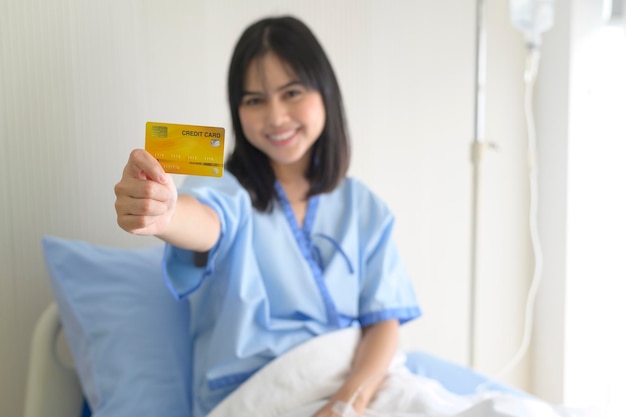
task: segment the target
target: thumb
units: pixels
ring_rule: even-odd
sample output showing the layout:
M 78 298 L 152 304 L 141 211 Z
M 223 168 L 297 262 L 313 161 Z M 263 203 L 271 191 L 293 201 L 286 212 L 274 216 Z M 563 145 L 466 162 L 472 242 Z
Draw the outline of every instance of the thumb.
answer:
M 149 153 L 143 149 L 136 149 L 131 152 L 128 162 L 123 173 L 132 177 L 144 180 L 150 180 L 164 184 L 168 183 L 168 177 L 159 162 Z

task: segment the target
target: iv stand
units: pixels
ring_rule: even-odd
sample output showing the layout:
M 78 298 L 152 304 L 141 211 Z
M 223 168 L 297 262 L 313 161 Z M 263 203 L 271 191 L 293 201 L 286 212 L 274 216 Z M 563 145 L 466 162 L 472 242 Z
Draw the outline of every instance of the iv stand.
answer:
M 485 105 L 486 59 L 485 0 L 477 0 L 476 19 L 476 56 L 475 79 L 475 108 L 474 135 L 471 147 L 471 160 L 473 168 L 472 177 L 471 216 L 470 272 L 469 331 L 468 365 L 474 369 L 476 363 L 475 338 L 476 340 L 477 280 L 478 212 L 479 199 L 480 165 L 482 153 L 485 147 L 493 147 L 493 144 L 486 143 L 484 135 Z

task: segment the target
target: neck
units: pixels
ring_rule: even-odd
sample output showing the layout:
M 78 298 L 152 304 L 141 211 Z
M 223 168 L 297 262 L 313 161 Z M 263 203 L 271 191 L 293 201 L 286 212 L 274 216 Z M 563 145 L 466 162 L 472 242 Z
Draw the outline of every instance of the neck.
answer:
M 306 178 L 306 174 L 308 167 L 308 158 L 303 158 L 295 163 L 289 164 L 280 164 L 272 163 L 272 168 L 274 172 L 276 178 L 283 184 L 299 183 L 303 181 L 309 182 Z
M 305 171 L 291 166 L 274 167 L 275 177 L 279 181 L 287 196 L 289 201 L 292 203 L 305 201 L 310 187 L 309 181 L 305 176 Z
M 283 179 L 277 176 L 277 178 L 286 194 L 290 202 L 293 203 L 300 201 L 305 201 L 308 192 L 310 187 L 309 181 L 303 176 L 301 177 L 290 177 Z

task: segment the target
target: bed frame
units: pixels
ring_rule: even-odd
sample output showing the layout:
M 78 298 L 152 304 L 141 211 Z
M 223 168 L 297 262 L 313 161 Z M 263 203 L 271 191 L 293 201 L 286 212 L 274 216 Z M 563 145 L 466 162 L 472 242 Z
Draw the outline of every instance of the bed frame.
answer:
M 84 400 L 78 377 L 71 361 L 71 355 L 62 353 L 67 346 L 62 330 L 61 320 L 55 303 L 51 303 L 39 318 L 34 331 L 31 344 L 24 410 L 24 417 L 78 417 L 82 415 Z

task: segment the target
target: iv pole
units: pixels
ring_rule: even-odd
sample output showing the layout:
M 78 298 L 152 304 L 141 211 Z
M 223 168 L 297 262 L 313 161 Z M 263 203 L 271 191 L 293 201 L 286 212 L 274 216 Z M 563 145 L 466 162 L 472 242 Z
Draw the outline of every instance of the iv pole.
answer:
M 540 245 L 535 223 L 533 228 L 533 219 L 536 219 L 536 151 L 534 121 L 532 113 L 532 89 L 536 76 L 540 53 L 541 35 L 553 25 L 553 0 L 517 0 L 511 2 L 513 26 L 524 33 L 528 49 L 526 68 L 524 78 L 526 86 L 525 108 L 529 138 L 529 154 L 531 182 L 530 188 L 531 222 L 531 240 L 535 257 L 535 270 L 527 299 L 525 325 L 522 345 L 513 360 L 504 368 L 507 372 L 510 367 L 517 363 L 527 349 L 532 323 L 532 308 L 539 283 L 542 260 Z M 485 0 L 477 0 L 476 28 L 475 113 L 474 136 L 471 148 L 471 159 L 473 167 L 473 176 L 471 204 L 471 239 L 469 325 L 469 336 L 468 363 L 473 369 L 476 365 L 476 324 L 478 273 L 477 257 L 478 237 L 478 217 L 480 170 L 482 154 L 485 148 L 494 149 L 496 145 L 484 139 L 486 62 Z
M 472 177 L 471 216 L 470 270 L 469 331 L 468 365 L 473 368 L 476 366 L 476 356 L 475 345 L 476 333 L 477 265 L 478 227 L 478 214 L 480 171 L 480 165 L 482 152 L 485 146 L 494 146 L 490 144 L 486 144 L 484 136 L 485 102 L 486 60 L 485 0 L 477 0 L 476 19 L 476 56 L 475 79 L 475 106 L 474 135 L 471 147 L 471 160 L 473 168 Z

